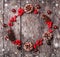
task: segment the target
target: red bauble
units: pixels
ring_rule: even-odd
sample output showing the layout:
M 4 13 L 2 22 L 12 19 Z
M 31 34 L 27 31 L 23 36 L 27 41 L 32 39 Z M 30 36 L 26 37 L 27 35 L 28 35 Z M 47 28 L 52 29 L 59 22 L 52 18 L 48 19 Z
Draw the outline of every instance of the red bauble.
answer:
M 48 26 L 48 28 L 52 28 L 53 23 L 51 21 L 47 21 L 46 23 Z
M 21 40 L 16 40 L 12 42 L 14 43 L 14 44 L 19 46 L 20 44 L 21 46 Z
M 13 24 L 14 23 L 10 22 L 9 21 L 8 26 L 12 27 L 10 26 L 13 26 Z
M 35 9 L 34 12 L 34 14 L 38 14 L 38 10 Z
M 7 27 L 8 25 L 4 23 L 3 26 L 3 27 Z
M 16 20 L 17 16 L 13 16 L 10 20 L 10 22 L 16 22 Z
M 52 33 L 54 31 L 51 29 L 49 29 L 49 32 Z
M 56 25 L 52 28 L 57 29 L 58 29 L 58 25 L 57 27 Z
M 24 9 L 20 8 L 18 10 L 18 16 L 22 16 L 24 13 Z
M 37 47 L 36 43 L 35 45 L 34 43 L 33 48 L 36 49 Z
M 16 9 L 14 9 L 10 10 L 14 13 L 16 13 Z
M 50 15 L 52 13 L 51 10 L 49 10 L 46 12 Z

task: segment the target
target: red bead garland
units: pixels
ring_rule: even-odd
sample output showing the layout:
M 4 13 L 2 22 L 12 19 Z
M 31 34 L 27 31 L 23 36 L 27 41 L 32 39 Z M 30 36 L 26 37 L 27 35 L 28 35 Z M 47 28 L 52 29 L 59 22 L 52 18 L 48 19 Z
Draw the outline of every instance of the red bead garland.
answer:
M 44 17 L 45 22 L 47 25 L 49 29 L 49 32 L 52 33 L 54 31 L 51 29 L 53 25 L 53 23 L 48 16 L 44 15 L 43 14 L 43 19 Z M 42 45 L 43 43 L 43 39 L 38 39 L 40 40 L 37 40 L 33 46 L 34 49 L 38 48 L 37 47 Z M 11 17 L 9 22 L 8 25 L 8 26 L 12 27 L 10 26 L 13 26 L 13 22 L 17 22 L 16 21 L 17 16 L 16 15 L 12 17 Z M 21 16 L 25 13 L 23 8 L 19 8 L 18 11 L 18 16 Z M 20 46 L 22 42 L 20 41 L 22 40 L 16 40 L 12 42 L 14 44 Z M 38 14 L 39 13 L 37 9 L 34 9 L 33 13 L 36 14 Z M 53 13 L 49 10 L 46 12 L 49 14 Z M 54 29 L 57 29 L 59 27 L 55 26 L 54 25 Z M 15 9 L 12 9 L 12 12 L 16 12 Z

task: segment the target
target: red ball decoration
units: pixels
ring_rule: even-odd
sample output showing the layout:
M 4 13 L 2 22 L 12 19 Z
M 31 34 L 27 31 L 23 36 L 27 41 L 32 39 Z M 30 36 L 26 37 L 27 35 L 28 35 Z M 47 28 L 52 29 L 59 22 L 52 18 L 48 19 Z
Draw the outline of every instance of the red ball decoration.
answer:
M 19 45 L 17 46 L 21 45 L 21 40 L 16 40 L 12 42 L 14 43 L 12 44 Z
M 10 26 L 13 26 L 13 24 L 14 23 L 10 22 L 9 21 L 8 26 L 12 27 Z
M 51 10 L 49 10 L 46 12 L 50 15 L 52 13 Z
M 16 22 L 16 20 L 17 16 L 13 16 L 10 20 L 10 22 Z
M 51 29 L 49 29 L 49 32 L 52 33 L 54 31 Z
M 43 39 L 40 39 L 39 42 L 39 46 L 43 44 Z
M 35 45 L 34 43 L 33 48 L 36 49 L 37 47 L 36 43 Z
M 10 10 L 14 13 L 16 13 L 16 9 L 14 9 Z
M 38 10 L 35 9 L 34 12 L 34 14 L 38 14 Z
M 18 10 L 18 16 L 22 16 L 24 13 L 24 9 L 20 8 Z
M 3 26 L 3 27 L 7 27 L 8 25 L 4 23 Z
M 39 45 L 40 41 L 38 39 L 36 42 L 37 47 Z
M 48 26 L 48 28 L 52 28 L 53 23 L 51 21 L 47 21 L 46 23 Z
M 54 29 L 58 29 L 58 25 L 57 27 L 55 24 Z

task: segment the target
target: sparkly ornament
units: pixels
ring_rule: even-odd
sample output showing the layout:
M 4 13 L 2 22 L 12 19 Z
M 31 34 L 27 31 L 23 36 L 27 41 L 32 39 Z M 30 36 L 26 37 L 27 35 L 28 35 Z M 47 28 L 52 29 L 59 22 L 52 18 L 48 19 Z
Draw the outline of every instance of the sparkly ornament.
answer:
M 58 48 L 59 47 L 58 43 L 54 43 L 55 48 Z
M 5 51 L 5 49 L 2 49 L 2 51 Z
M 51 40 L 53 37 L 52 33 L 48 32 L 47 32 L 43 34 L 43 39 L 46 40 Z
M 33 11 L 33 7 L 32 4 L 26 4 L 24 8 L 25 12 L 27 13 L 31 13 Z
M 33 44 L 31 42 L 27 42 L 25 43 L 23 48 L 25 49 L 23 50 L 30 51 L 33 49 Z
M 14 53 L 17 54 L 17 52 Z

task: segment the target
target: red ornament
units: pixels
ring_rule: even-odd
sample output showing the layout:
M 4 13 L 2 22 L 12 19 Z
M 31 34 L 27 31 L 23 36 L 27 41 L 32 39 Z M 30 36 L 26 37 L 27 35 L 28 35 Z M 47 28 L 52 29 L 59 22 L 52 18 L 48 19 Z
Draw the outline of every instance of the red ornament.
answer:
M 47 21 L 46 23 L 48 26 L 48 28 L 52 28 L 53 23 L 51 21 Z
M 43 39 L 40 39 L 39 42 L 39 46 L 43 44 Z
M 16 13 L 16 9 L 14 9 L 10 10 L 14 13 Z
M 8 40 L 8 36 L 7 37 L 6 35 L 5 40 Z
M 36 42 L 37 47 L 39 45 L 40 41 L 38 39 Z
M 8 25 L 4 23 L 3 26 L 3 27 L 7 27 Z
M 54 31 L 51 29 L 49 29 L 49 32 L 52 33 Z
M 20 8 L 18 10 L 18 16 L 22 16 L 24 13 L 24 9 Z
M 52 12 L 49 10 L 46 12 L 50 15 Z
M 52 28 L 57 29 L 58 29 L 58 25 L 57 27 L 56 25 Z
M 13 24 L 14 23 L 10 22 L 9 21 L 8 26 L 12 27 L 10 26 L 13 26 Z
M 19 46 L 20 44 L 21 46 L 21 41 L 20 40 L 17 40 L 13 41 L 14 44 Z
M 16 20 L 17 16 L 15 16 L 11 18 L 10 21 L 11 22 L 16 22 Z
M 34 12 L 34 14 L 38 14 L 38 10 L 35 9 Z
M 36 43 L 35 45 L 34 43 L 33 48 L 36 49 L 37 47 Z

